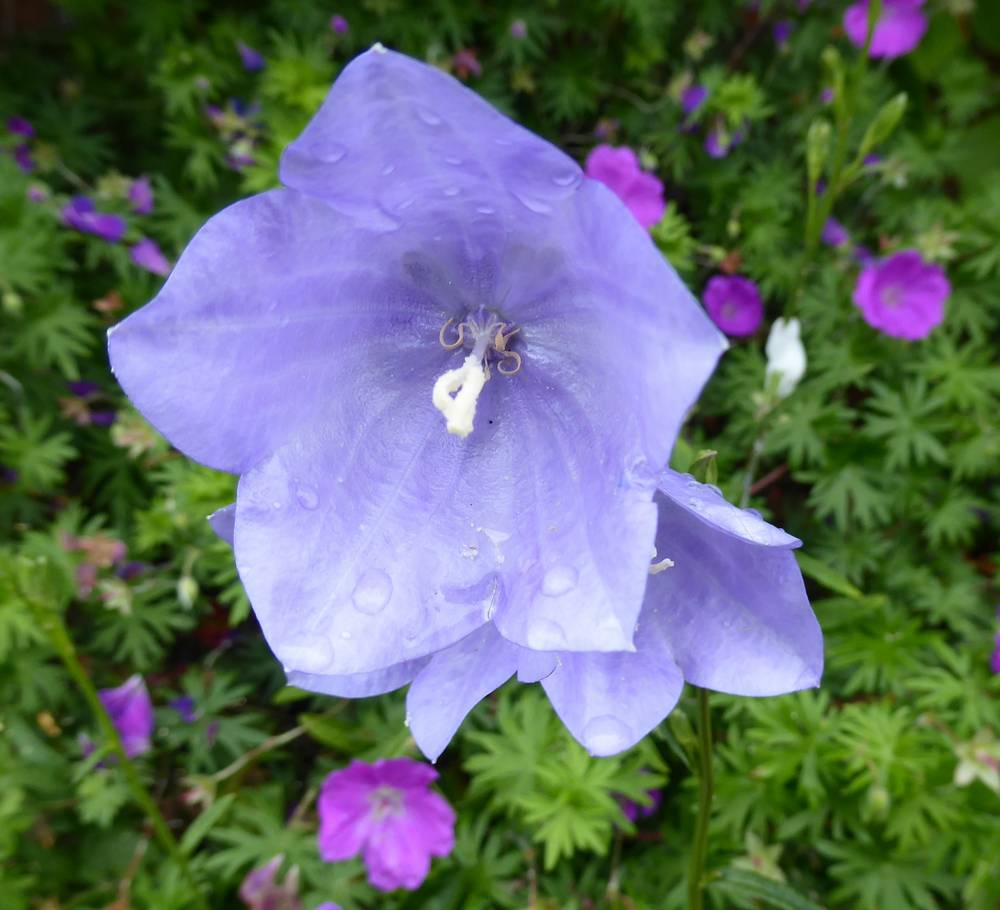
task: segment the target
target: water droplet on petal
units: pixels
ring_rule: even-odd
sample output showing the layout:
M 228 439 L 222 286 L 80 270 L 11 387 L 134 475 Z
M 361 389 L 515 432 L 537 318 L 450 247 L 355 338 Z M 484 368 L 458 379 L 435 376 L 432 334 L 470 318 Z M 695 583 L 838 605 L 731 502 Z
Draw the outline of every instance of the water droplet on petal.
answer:
M 486 214 L 487 215 L 496 213 L 496 209 L 488 205 L 481 205 L 476 208 L 476 211 L 482 214 Z
M 317 156 L 318 159 L 328 164 L 334 164 L 338 162 L 345 156 L 347 151 L 346 147 L 337 143 L 331 143 L 322 150 Z
M 395 165 L 390 163 L 383 167 L 380 173 L 383 176 L 387 176 L 393 173 L 395 169 Z
M 622 751 L 631 744 L 633 738 L 631 729 L 619 719 L 610 715 L 600 715 L 590 720 L 585 726 L 582 733 L 583 742 L 586 748 L 591 752 L 598 755 L 609 755 Z
M 460 192 L 459 188 L 455 186 L 449 186 L 444 189 L 443 192 L 445 196 L 452 197 L 457 196 Z
M 280 509 L 282 504 L 278 501 L 273 501 L 271 506 L 275 509 Z
M 528 209 L 533 212 L 539 214 L 548 214 L 552 212 L 552 207 L 544 201 L 535 198 L 521 193 L 515 193 L 515 197 Z
M 417 113 L 420 119 L 426 124 L 430 126 L 441 126 L 442 120 L 438 115 L 426 108 L 417 106 Z
M 530 620 L 530 624 L 527 630 L 526 640 L 529 648 L 540 651 L 549 651 L 563 649 L 567 643 L 566 635 L 562 627 L 552 620 L 541 617 L 536 617 Z
M 286 667 L 295 670 L 312 673 L 328 672 L 333 656 L 333 650 L 325 636 L 304 637 L 285 643 L 280 649 L 282 662 Z
M 314 510 L 318 506 L 319 498 L 316 490 L 309 486 L 302 484 L 296 488 L 295 493 L 296 499 L 303 508 L 309 510 Z
M 444 159 L 447 164 L 453 165 L 458 165 L 462 164 L 462 159 L 458 157 L 454 156 L 448 156 Z
M 393 587 L 390 577 L 383 570 L 371 568 L 365 571 L 358 580 L 352 593 L 352 602 L 357 610 L 368 615 L 374 615 L 380 612 L 388 603 L 392 595 Z
M 577 584 L 578 574 L 574 567 L 566 565 L 558 565 L 549 569 L 545 574 L 542 581 L 541 590 L 543 594 L 552 597 L 557 597 L 565 594 L 573 590 Z
M 552 176 L 552 182 L 558 186 L 565 187 L 580 183 L 581 177 L 580 172 L 574 169 L 558 173 Z

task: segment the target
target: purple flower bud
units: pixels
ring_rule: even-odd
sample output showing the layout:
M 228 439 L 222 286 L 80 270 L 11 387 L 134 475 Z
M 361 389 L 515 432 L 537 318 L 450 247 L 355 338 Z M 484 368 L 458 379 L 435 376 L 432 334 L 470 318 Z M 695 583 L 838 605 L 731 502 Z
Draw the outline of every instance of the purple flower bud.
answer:
M 154 724 L 153 707 L 146 685 L 142 677 L 136 673 L 118 688 L 100 690 L 99 695 L 102 702 L 122 740 L 123 747 L 127 756 L 134 757 L 149 751 Z
M 663 183 L 654 175 L 642 170 L 638 157 L 632 149 L 627 147 L 614 148 L 607 145 L 599 145 L 590 152 L 585 163 L 585 172 L 587 176 L 608 186 L 622 201 L 643 227 L 649 230 L 660 221 L 665 210 Z
M 25 173 L 30 173 L 34 171 L 35 167 L 35 162 L 31 155 L 31 151 L 30 147 L 26 142 L 15 147 L 13 151 L 13 157 L 19 169 Z
M 694 84 L 685 89 L 681 95 L 680 101 L 682 109 L 685 115 L 689 115 L 697 111 L 708 97 L 708 90 L 704 85 L 698 84 Z
M 190 696 L 185 695 L 173 699 L 168 703 L 171 708 L 176 711 L 183 721 L 188 724 L 194 723 L 196 719 L 195 710 L 195 700 Z
M 879 165 L 883 160 L 882 156 L 876 153 L 868 153 L 863 160 L 863 164 L 868 167 L 873 167 Z
M 149 177 L 143 176 L 132 181 L 128 193 L 128 200 L 133 210 L 138 214 L 149 214 L 154 208 L 154 196 Z
M 791 34 L 794 29 L 794 23 L 790 20 L 778 20 L 772 27 L 772 36 L 779 49 L 784 49 L 787 44 Z
M 115 410 L 98 410 L 90 412 L 90 423 L 95 426 L 109 427 L 114 424 L 117 415 Z
M 512 37 L 518 40 L 521 40 L 525 38 L 527 34 L 527 23 L 522 19 L 518 18 L 511 22 L 509 31 Z
M 168 275 L 171 269 L 171 264 L 154 241 L 148 237 L 144 237 L 129 250 L 131 260 L 135 264 L 155 274 L 163 276 Z
M 26 138 L 33 138 L 36 134 L 33 125 L 23 117 L 17 116 L 10 116 L 6 123 L 7 129 L 9 133 L 22 136 Z
M 881 13 L 876 23 L 869 51 L 871 58 L 895 58 L 911 52 L 919 43 L 928 27 L 927 19 L 922 10 L 924 0 L 883 0 Z M 863 48 L 867 36 L 869 0 L 859 0 L 846 9 L 843 18 L 843 27 L 850 41 L 858 48 Z
M 835 218 L 829 217 L 824 225 L 821 234 L 821 238 L 823 242 L 830 246 L 839 247 L 847 245 L 850 239 L 847 230 Z
M 256 72 L 265 68 L 266 62 L 263 56 L 256 50 L 241 41 L 237 41 L 237 49 L 244 69 L 249 72 Z
M 339 14 L 336 14 L 331 17 L 330 24 L 330 28 L 337 34 L 341 35 L 346 34 L 349 30 L 349 24 L 346 18 Z
M 453 850 L 455 814 L 447 802 L 429 787 L 439 775 L 429 765 L 405 758 L 380 759 L 370 764 L 355 760 L 345 769 L 330 773 L 324 781 L 317 805 L 320 823 L 318 841 L 320 856 L 328 862 L 339 862 L 362 853 L 371 885 L 381 891 L 418 888 L 428 875 L 431 858 L 447 856 Z
M 893 337 L 909 340 L 923 339 L 944 319 L 944 303 L 950 294 L 950 284 L 942 268 L 935 264 L 924 261 L 916 250 L 905 250 L 865 266 L 860 273 L 853 294 L 853 299 L 868 324 Z
M 1000 633 L 997 633 L 995 640 L 995 647 L 990 659 L 990 669 L 995 674 L 1000 674 Z
M 67 382 L 67 387 L 72 393 L 78 397 L 85 397 L 91 395 L 100 391 L 100 386 L 95 382 L 84 380 L 72 381 Z
M 61 217 L 64 224 L 72 229 L 97 236 L 109 242 L 118 242 L 125 233 L 126 225 L 124 219 L 117 215 L 97 212 L 91 199 L 83 195 L 74 197 L 61 211 Z
M 703 296 L 706 309 L 715 323 L 730 336 L 741 337 L 752 335 L 760 326 L 764 313 L 763 302 L 756 284 L 748 278 L 737 275 L 718 275 L 711 278 L 705 288 Z
M 820 99 L 822 103 L 829 104 L 833 102 L 835 95 L 833 87 L 824 87 L 820 94 Z
M 239 896 L 249 910 L 301 910 L 301 903 L 298 896 L 299 886 L 299 877 L 297 868 L 293 867 L 279 885 L 277 878 L 277 873 L 284 860 L 284 856 L 280 855 L 275 857 L 263 866 L 251 870 L 244 879 L 239 888 Z
M 47 198 L 47 193 L 45 188 L 37 185 L 30 185 L 27 190 L 27 197 L 31 202 L 36 203 L 44 202 Z
M 622 808 L 623 813 L 630 822 L 635 823 L 641 818 L 646 818 L 655 814 L 662 802 L 663 794 L 661 789 L 655 788 L 646 791 L 651 801 L 649 805 L 641 805 L 623 796 L 618 797 L 618 801 Z

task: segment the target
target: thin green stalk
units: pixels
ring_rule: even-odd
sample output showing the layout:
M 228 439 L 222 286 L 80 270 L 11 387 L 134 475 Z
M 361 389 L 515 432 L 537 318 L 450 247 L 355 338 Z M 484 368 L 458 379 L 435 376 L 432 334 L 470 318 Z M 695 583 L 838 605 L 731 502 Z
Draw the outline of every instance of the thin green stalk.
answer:
M 688 910 L 702 910 L 704 903 L 704 891 L 708 850 L 709 822 L 714 791 L 713 752 L 713 742 L 707 689 L 696 687 L 698 710 L 698 773 L 699 795 L 698 810 L 688 882 Z
M 143 783 L 134 764 L 127 755 L 120 736 L 105 708 L 94 685 L 79 659 L 75 646 L 61 617 L 54 611 L 21 592 L 24 599 L 32 609 L 55 650 L 86 700 L 98 723 L 103 734 L 116 756 L 134 800 L 144 812 L 157 838 L 166 852 L 171 856 L 191 886 L 190 903 L 201 910 L 210 910 L 187 861 L 156 803 Z

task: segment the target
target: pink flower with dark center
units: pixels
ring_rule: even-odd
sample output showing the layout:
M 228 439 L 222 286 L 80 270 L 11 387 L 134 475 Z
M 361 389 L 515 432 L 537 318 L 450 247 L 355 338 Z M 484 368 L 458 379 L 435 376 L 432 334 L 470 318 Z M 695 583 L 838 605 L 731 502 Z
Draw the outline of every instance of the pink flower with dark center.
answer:
M 585 172 L 588 177 L 605 184 L 618 196 L 643 227 L 648 230 L 660 221 L 665 210 L 662 182 L 654 175 L 642 170 L 638 157 L 632 149 L 627 147 L 616 148 L 606 145 L 599 145 L 590 152 L 585 163 Z
M 752 335 L 760 326 L 764 313 L 763 302 L 756 284 L 748 278 L 737 275 L 718 275 L 711 278 L 706 286 L 703 295 L 705 306 L 711 318 L 727 335 L 741 337 Z
M 153 706 L 145 683 L 141 675 L 135 674 L 119 687 L 99 690 L 99 697 L 121 738 L 125 753 L 130 758 L 147 752 L 150 748 L 150 740 L 154 726 Z
M 417 889 L 428 875 L 432 856 L 445 857 L 453 850 L 455 814 L 446 801 L 428 787 L 439 775 L 430 766 L 407 758 L 379 759 L 373 765 L 355 760 L 345 769 L 333 772 L 325 779 L 318 801 L 319 827 L 318 842 L 320 854 L 325 861 L 341 861 L 362 854 L 367 868 L 369 881 L 377 890 L 390 891 L 398 888 Z
M 916 250 L 904 250 L 881 260 L 874 261 L 865 266 L 860 273 L 853 294 L 854 303 L 861 311 L 866 322 L 890 336 L 910 340 L 924 339 L 943 319 L 945 302 L 950 294 L 950 284 L 942 268 L 936 264 L 925 262 Z
M 927 28 L 927 19 L 922 10 L 924 0 L 883 0 L 881 13 L 876 23 L 868 55 L 873 58 L 894 58 L 907 54 L 917 47 Z M 867 33 L 869 4 L 868 0 L 860 0 L 844 11 L 843 26 L 851 42 L 860 49 L 864 46 Z

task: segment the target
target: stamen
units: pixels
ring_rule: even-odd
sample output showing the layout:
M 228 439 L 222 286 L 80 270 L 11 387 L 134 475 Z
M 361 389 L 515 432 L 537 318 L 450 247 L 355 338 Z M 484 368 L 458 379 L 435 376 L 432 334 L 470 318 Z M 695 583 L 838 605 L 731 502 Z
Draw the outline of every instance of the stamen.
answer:
M 455 341 L 450 343 L 445 341 L 445 333 L 449 326 L 454 322 L 454 318 L 449 318 L 439 331 L 439 341 L 442 347 L 446 350 L 453 350 L 459 348 L 464 344 L 465 336 L 465 322 L 461 323 L 456 327 L 457 337 Z

